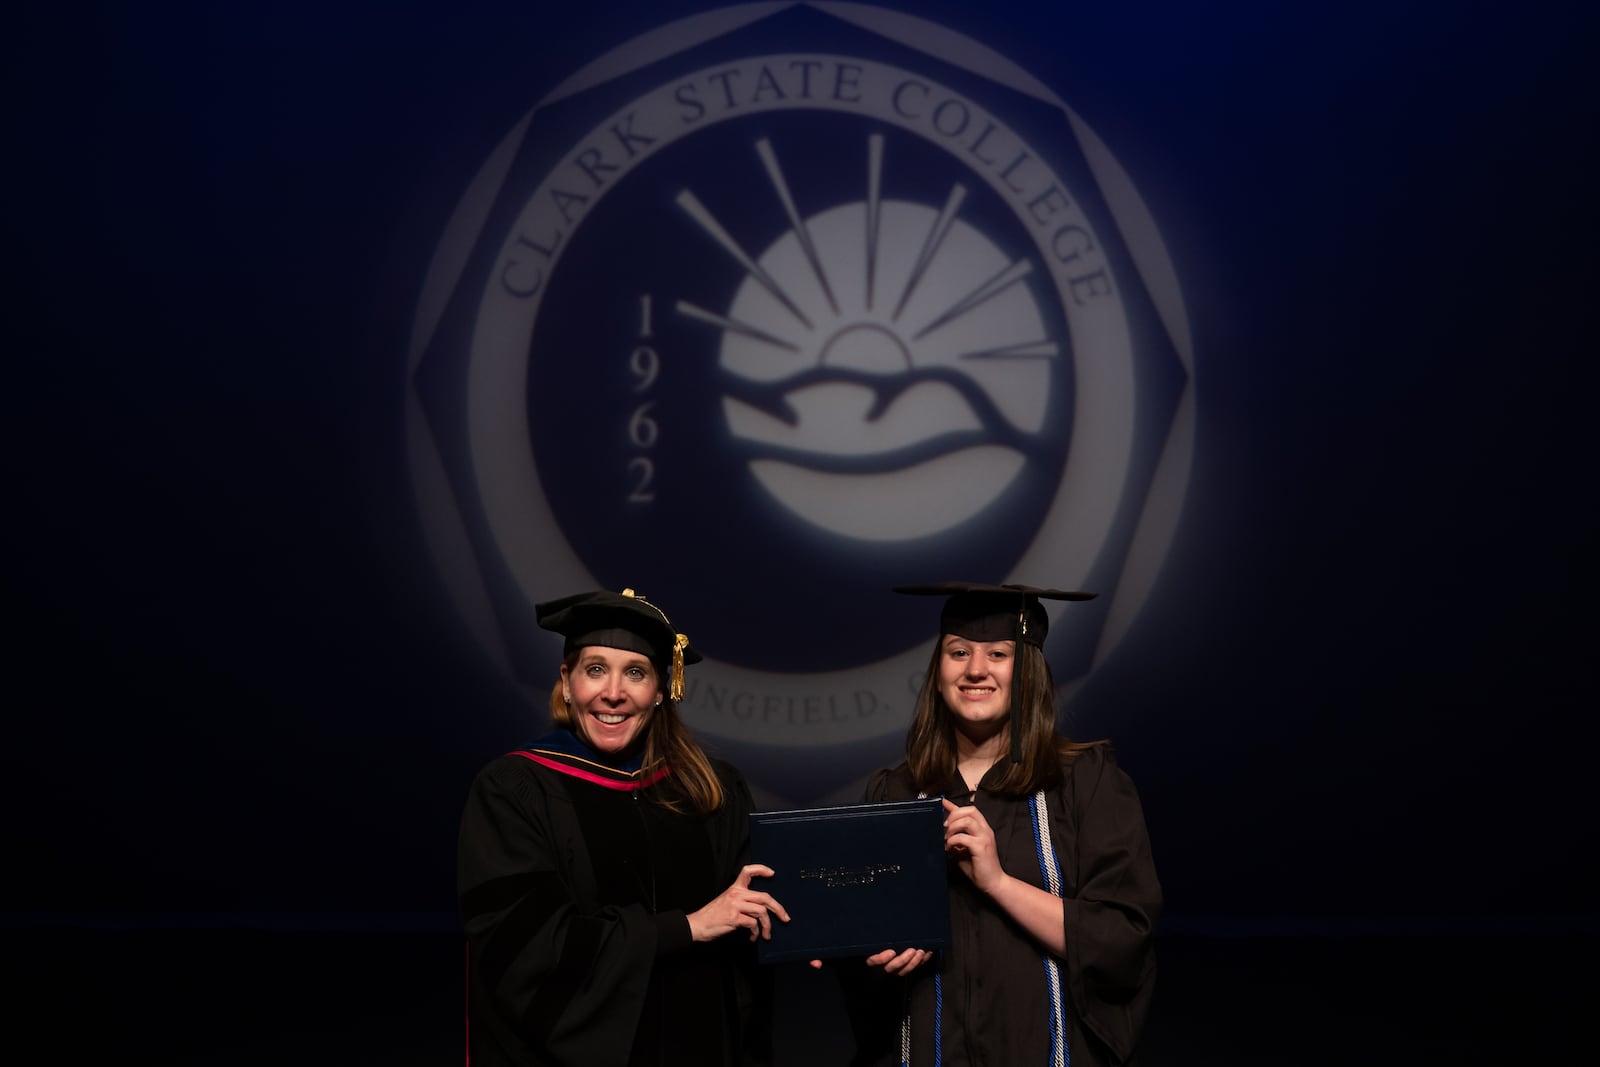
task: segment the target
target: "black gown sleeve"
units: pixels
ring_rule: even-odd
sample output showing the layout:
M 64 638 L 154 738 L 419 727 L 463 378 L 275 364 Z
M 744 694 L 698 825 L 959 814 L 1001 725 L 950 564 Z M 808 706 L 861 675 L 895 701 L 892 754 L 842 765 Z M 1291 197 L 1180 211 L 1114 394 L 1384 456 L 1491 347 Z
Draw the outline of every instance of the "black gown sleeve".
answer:
M 748 1067 L 766 1067 L 772 1062 L 774 1051 L 775 984 L 772 969 L 758 965 L 755 946 L 740 931 L 723 939 L 722 949 L 730 956 L 738 1021 L 741 1062 Z M 721 886 L 731 885 L 744 865 L 750 862 L 749 816 L 754 809 L 753 796 L 742 774 L 731 764 L 713 758 L 712 765 L 724 790 L 724 801 L 716 816 L 715 852 L 722 872 Z
M 586 906 L 575 867 L 576 819 L 540 787 L 537 775 L 505 758 L 490 764 L 474 782 L 464 811 L 460 836 L 458 888 L 471 959 L 474 1007 L 494 1012 L 496 1037 L 508 1033 L 529 1049 L 540 1049 L 557 1064 L 626 1064 L 655 955 L 688 942 L 689 929 L 681 913 L 653 917 L 643 906 Z
M 1064 902 L 1067 985 L 1077 1013 L 1087 1027 L 1123 1062 L 1131 1056 L 1147 1015 L 1155 977 L 1153 938 L 1162 900 L 1140 802 L 1131 779 L 1119 768 L 1108 745 L 1086 750 L 1073 764 L 1065 785 L 1076 825 L 1076 887 Z
M 749 816 L 754 807 L 751 791 L 744 777 L 733 765 L 718 759 L 712 759 L 711 763 L 724 792 L 723 805 L 714 816 L 717 829 L 714 842 L 715 853 L 726 884 L 731 884 L 743 866 L 750 862 Z

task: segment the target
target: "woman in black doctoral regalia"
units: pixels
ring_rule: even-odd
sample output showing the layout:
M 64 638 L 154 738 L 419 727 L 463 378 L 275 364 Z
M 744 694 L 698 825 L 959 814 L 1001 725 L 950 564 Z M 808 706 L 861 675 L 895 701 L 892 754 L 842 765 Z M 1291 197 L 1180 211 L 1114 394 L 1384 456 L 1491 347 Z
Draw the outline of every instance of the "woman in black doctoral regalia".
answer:
M 536 606 L 539 625 L 565 636 L 564 657 L 550 703 L 557 728 L 528 747 L 492 760 L 472 785 L 461 825 L 458 889 L 469 946 L 469 1061 L 476 1067 L 555 1065 L 562 1067 L 709 1067 L 770 1062 L 770 996 L 749 943 L 788 915 L 768 894 L 749 889 L 750 877 L 773 875 L 767 866 L 747 865 L 750 790 L 734 767 L 705 755 L 677 716 L 684 666 L 701 658 L 656 606 L 627 590 L 581 594 Z
M 1136 790 L 1104 742 L 1069 742 L 1055 728 L 1053 680 L 1042 647 L 1049 621 L 1040 599 L 1083 600 L 1094 594 L 1011 586 L 945 583 L 897 588 L 896 592 L 946 596 L 935 646 L 907 739 L 907 762 L 871 776 L 866 793 L 869 802 L 943 796 L 951 923 L 951 947 L 936 956 L 922 949 L 886 950 L 868 958 L 868 979 L 851 992 L 860 1063 L 996 1067 L 1093 1066 L 1131 1063 L 1155 982 L 1152 937 L 1162 898 Z

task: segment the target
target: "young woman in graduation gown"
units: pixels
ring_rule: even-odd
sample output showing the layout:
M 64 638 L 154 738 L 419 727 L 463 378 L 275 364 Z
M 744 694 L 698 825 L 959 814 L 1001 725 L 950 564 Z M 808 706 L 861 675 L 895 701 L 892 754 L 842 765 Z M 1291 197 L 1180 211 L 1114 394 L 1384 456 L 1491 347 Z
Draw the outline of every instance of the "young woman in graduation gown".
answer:
M 749 889 L 751 875 L 771 877 L 770 868 L 747 864 L 750 790 L 734 767 L 708 757 L 689 736 L 677 713 L 683 666 L 700 658 L 658 608 L 630 591 L 582 594 L 536 606 L 539 625 L 565 635 L 564 659 L 550 700 L 556 729 L 529 746 L 491 761 L 472 785 L 460 832 L 458 896 L 469 943 L 468 1060 L 472 1067 L 709 1067 L 770 1062 L 770 997 L 749 942 L 788 915 L 770 895 Z
M 1041 648 L 1049 621 L 1039 599 L 1087 599 L 1092 593 L 945 583 L 897 588 L 897 592 L 947 595 L 938 637 L 908 735 L 906 763 L 871 776 L 866 795 L 871 802 L 943 796 L 952 940 L 946 951 L 885 951 L 868 959 L 867 980 L 852 984 L 859 1063 L 952 1067 L 1096 1067 L 1131 1063 L 1152 994 L 1155 966 L 1151 940 L 1162 900 L 1138 795 L 1106 743 L 1072 743 L 1055 730 L 1053 679 Z

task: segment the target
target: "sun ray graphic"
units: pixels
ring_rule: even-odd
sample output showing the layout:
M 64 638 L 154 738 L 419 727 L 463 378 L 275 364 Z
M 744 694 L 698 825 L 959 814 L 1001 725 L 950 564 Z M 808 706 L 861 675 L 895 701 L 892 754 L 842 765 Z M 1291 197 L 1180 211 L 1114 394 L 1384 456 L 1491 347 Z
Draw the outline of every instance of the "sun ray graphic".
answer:
M 1059 354 L 1059 346 L 1055 343 L 1048 340 L 960 353 L 958 360 L 1032 360 L 1056 358 Z
M 870 312 L 874 306 L 874 296 L 880 223 L 881 181 L 883 154 L 883 135 L 873 134 L 868 137 L 868 166 L 866 212 L 865 308 Z
M 799 213 L 784 177 L 780 165 L 768 139 L 762 138 L 756 142 L 756 151 L 764 166 L 787 216 L 792 230 L 798 240 L 834 315 L 839 315 L 839 306 L 828 283 L 828 279 L 809 231 Z
M 678 313 L 686 317 L 711 324 L 793 352 L 797 352 L 801 350 L 799 345 L 762 330 L 753 325 L 720 315 L 683 300 L 678 300 L 675 308 Z
M 904 287 L 899 301 L 891 317 L 897 322 L 943 242 L 966 195 L 966 187 L 958 183 L 953 186 L 942 210 L 929 229 L 922 247 Z
M 760 283 L 776 299 L 781 303 L 809 330 L 813 328 L 813 324 L 775 279 L 742 249 L 734 239 L 690 190 L 684 189 L 676 199 L 676 203 L 692 218 L 726 251 L 732 256 L 749 275 Z
M 1032 268 L 1030 261 L 1023 260 L 1013 262 L 955 303 L 913 335 L 913 340 L 919 340 L 941 326 L 969 312 L 1030 273 Z

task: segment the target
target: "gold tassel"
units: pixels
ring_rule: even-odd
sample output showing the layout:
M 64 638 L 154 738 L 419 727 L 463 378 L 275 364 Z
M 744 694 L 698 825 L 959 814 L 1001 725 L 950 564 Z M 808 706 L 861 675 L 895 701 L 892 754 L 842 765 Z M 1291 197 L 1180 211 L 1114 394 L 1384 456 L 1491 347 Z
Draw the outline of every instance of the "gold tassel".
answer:
M 670 697 L 674 702 L 682 700 L 684 693 L 684 667 L 683 652 L 688 644 L 687 635 L 675 632 L 675 642 L 672 655 L 670 686 Z M 660 608 L 648 601 L 643 594 L 636 593 L 633 588 L 626 588 L 621 592 L 622 596 L 638 600 L 655 610 L 670 627 L 670 622 Z
M 684 661 L 683 654 L 688 642 L 687 636 L 682 633 L 676 633 L 671 670 L 672 674 L 670 689 L 670 697 L 675 702 L 682 701 L 684 694 Z

